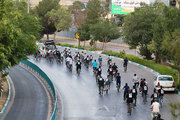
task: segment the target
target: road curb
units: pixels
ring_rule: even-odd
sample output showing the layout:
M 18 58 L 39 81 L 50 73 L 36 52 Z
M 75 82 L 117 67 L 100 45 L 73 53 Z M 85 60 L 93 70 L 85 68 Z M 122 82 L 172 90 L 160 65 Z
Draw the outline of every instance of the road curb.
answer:
M 13 90 L 14 92 L 14 94 L 12 94 L 11 90 L 13 89 L 15 88 L 13 86 L 12 88 L 13 84 L 13 83 L 9 75 L 6 77 L 8 83 L 9 91 L 8 93 L 8 97 L 4 105 L 4 106 L 0 112 L 0 118 L 3 119 L 6 115 L 10 109 L 13 103 L 14 99 L 15 91 Z M 11 85 L 12 83 L 12 86 Z
M 128 62 L 130 63 L 143 68 L 144 69 L 151 71 L 153 74 L 158 75 L 162 75 L 160 73 L 148 67 L 135 62 L 131 61 Z M 102 56 L 108 56 L 108 55 L 96 52 L 97 51 L 90 51 L 81 49 L 68 47 L 56 45 L 63 48 L 67 48 L 76 50 L 89 52 L 101 55 Z M 110 57 L 118 59 L 122 61 L 125 59 L 113 56 Z

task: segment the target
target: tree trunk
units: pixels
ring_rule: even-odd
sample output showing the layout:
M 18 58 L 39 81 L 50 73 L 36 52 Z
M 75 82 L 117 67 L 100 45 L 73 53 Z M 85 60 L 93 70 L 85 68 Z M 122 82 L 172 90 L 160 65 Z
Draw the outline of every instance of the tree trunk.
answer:
M 47 34 L 47 38 L 49 41 L 49 34 Z
M 85 40 L 84 42 L 84 49 L 85 47 Z
M 56 30 L 54 33 L 54 41 L 56 44 Z
M 180 83 L 180 69 L 178 72 L 178 83 Z
M 104 52 L 104 42 L 103 40 L 102 49 Z
M 93 40 L 93 48 L 95 51 L 96 47 L 96 42 L 97 41 Z
M 80 40 L 78 38 L 78 46 L 80 46 Z

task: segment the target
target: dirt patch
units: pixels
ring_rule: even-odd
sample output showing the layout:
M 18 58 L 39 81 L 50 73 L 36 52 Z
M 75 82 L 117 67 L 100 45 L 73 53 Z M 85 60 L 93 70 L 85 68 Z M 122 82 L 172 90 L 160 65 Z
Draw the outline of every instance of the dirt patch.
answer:
M 6 79 L 2 80 L 0 77 L 0 88 L 3 88 L 3 92 L 0 92 L 0 112 L 4 106 L 5 103 L 8 97 L 9 88 L 8 83 Z M 2 86 L 4 87 L 1 87 Z M 1 90 L 0 89 L 0 91 L 1 91 Z

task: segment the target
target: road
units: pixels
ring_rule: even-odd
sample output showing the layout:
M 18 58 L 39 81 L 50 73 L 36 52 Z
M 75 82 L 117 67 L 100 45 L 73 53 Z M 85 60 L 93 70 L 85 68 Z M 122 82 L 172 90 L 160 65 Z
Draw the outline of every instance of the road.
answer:
M 126 73 L 123 72 L 122 61 L 115 59 L 112 60 L 118 65 L 122 78 L 122 85 L 124 85 L 127 81 L 132 89 L 132 79 L 134 72 L 141 78 L 146 78 L 149 88 L 148 103 L 143 104 L 141 95 L 138 94 L 137 107 L 133 109 L 131 117 L 127 113 L 127 106 L 123 99 L 123 91 L 121 90 L 119 94 L 116 90 L 115 83 L 114 81 L 108 94 L 103 96 L 99 96 L 98 92 L 98 88 L 93 75 L 92 68 L 89 69 L 89 70 L 83 67 L 80 76 L 77 75 L 75 71 L 75 67 L 74 65 L 72 73 L 67 70 L 65 65 L 60 65 L 55 62 L 50 63 L 45 59 L 41 59 L 41 61 L 35 61 L 31 56 L 30 60 L 37 65 L 48 75 L 55 85 L 57 87 L 58 93 L 62 95 L 64 107 L 64 120 L 151 120 L 151 116 L 150 103 L 151 99 L 150 96 L 153 90 L 153 78 L 156 76 L 151 72 L 138 66 L 131 64 L 128 65 L 128 72 Z M 163 108 L 162 106 L 161 111 L 162 117 L 166 120 L 170 120 L 171 116 L 169 111 L 168 102 L 180 102 L 180 98 L 177 94 L 169 93 L 164 96 Z M 106 57 L 103 55 L 103 76 L 105 76 L 107 72 L 106 61 L 105 62 Z M 92 54 L 96 59 L 98 56 L 97 54 Z
M 48 99 L 46 93 L 44 89 L 37 79 L 30 73 L 24 69 L 19 66 L 15 66 L 9 70 L 9 74 L 14 84 L 15 90 L 15 95 L 14 102 L 10 110 L 5 118 L 5 120 L 45 120 L 47 119 L 48 109 Z

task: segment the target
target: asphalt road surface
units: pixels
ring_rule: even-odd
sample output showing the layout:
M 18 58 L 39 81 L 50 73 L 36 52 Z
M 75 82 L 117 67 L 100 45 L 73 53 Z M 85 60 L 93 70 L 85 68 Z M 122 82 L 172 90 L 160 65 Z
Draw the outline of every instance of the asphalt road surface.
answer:
M 113 82 L 109 93 L 102 96 L 98 95 L 98 87 L 95 81 L 95 77 L 94 77 L 92 68 L 87 69 L 83 66 L 79 77 L 76 73 L 75 66 L 73 66 L 73 71 L 69 72 L 66 68 L 65 64 L 57 64 L 55 60 L 51 64 L 44 58 L 39 61 L 35 61 L 31 56 L 29 61 L 31 61 L 40 67 L 50 78 L 54 83 L 57 88 L 59 94 L 61 94 L 63 99 L 63 106 L 64 120 L 151 120 L 151 116 L 150 103 L 151 99 L 150 96 L 153 90 L 153 79 L 156 75 L 151 72 L 138 66 L 131 64 L 128 65 L 128 69 L 127 73 L 123 73 L 122 61 L 115 59 L 112 60 L 118 65 L 120 73 L 122 77 L 121 89 L 126 82 L 130 85 L 131 89 L 133 84 L 132 81 L 133 74 L 136 73 L 139 78 L 146 78 L 149 87 L 148 100 L 147 104 L 143 104 L 143 100 L 140 94 L 138 94 L 137 102 L 137 106 L 133 109 L 131 117 L 127 112 L 127 104 L 123 100 L 123 92 L 122 88 L 118 94 L 115 86 L 115 82 Z M 161 113 L 162 117 L 166 120 L 171 120 L 171 115 L 169 111 L 169 107 L 168 102 L 180 102 L 180 97 L 173 93 L 169 93 L 164 96 L 163 106 L 161 109 Z M 106 60 L 107 56 L 103 56 L 103 76 L 106 76 L 107 72 L 107 68 L 106 66 L 107 62 Z M 94 54 L 93 55 L 96 59 L 100 55 Z
M 10 110 L 5 118 L 5 120 L 45 120 L 47 119 L 48 109 L 48 99 L 46 93 L 44 89 L 37 79 L 30 73 L 24 69 L 19 66 L 15 66 L 9 70 L 9 74 L 14 84 L 15 90 L 15 95 L 14 102 Z

